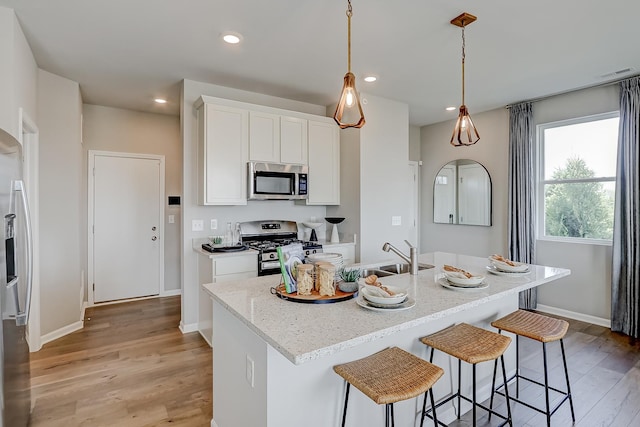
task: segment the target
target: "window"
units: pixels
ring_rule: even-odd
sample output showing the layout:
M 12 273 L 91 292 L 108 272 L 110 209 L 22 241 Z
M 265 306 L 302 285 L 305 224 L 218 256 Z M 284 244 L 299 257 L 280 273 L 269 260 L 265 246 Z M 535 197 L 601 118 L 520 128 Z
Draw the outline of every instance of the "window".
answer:
M 538 234 L 540 239 L 602 243 L 611 242 L 613 231 L 613 220 L 619 113 L 616 112 L 545 124 L 538 126 L 538 137 L 540 150 L 538 200 Z

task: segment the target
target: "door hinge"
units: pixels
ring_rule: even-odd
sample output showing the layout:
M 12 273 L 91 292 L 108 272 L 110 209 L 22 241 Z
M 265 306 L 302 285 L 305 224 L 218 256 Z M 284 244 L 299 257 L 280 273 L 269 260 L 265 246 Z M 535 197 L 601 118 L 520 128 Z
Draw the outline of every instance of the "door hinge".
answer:
M 95 292 L 95 283 L 93 283 L 93 292 Z

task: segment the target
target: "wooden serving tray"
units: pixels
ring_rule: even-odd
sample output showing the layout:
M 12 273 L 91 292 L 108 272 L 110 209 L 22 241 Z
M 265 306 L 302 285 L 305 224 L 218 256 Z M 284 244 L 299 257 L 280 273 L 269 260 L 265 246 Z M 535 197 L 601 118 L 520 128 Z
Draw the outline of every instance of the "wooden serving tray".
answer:
M 313 290 L 311 295 L 299 295 L 296 293 L 286 293 L 284 282 L 275 288 L 271 287 L 271 293 L 284 300 L 302 303 L 320 304 L 335 303 L 351 299 L 357 296 L 358 292 L 344 292 L 336 287 L 336 292 L 334 296 L 320 296 L 317 290 Z

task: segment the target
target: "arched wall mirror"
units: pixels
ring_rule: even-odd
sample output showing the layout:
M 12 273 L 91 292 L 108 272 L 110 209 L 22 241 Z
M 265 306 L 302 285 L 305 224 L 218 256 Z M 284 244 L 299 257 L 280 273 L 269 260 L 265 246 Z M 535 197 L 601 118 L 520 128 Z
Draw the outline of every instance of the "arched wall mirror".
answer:
M 483 165 L 475 161 L 467 159 L 459 159 L 448 163 L 442 167 L 436 176 L 434 184 L 434 223 L 440 223 L 491 226 L 491 180 L 488 172 Z

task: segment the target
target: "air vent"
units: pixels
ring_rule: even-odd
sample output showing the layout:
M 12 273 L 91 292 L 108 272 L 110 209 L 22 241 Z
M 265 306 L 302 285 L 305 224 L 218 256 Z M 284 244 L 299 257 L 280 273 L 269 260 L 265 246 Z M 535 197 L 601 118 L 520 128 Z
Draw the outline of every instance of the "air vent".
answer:
M 612 72 L 598 76 L 601 78 L 606 79 L 618 76 L 629 73 L 634 70 L 632 69 L 634 68 L 627 68 L 623 69 Z

